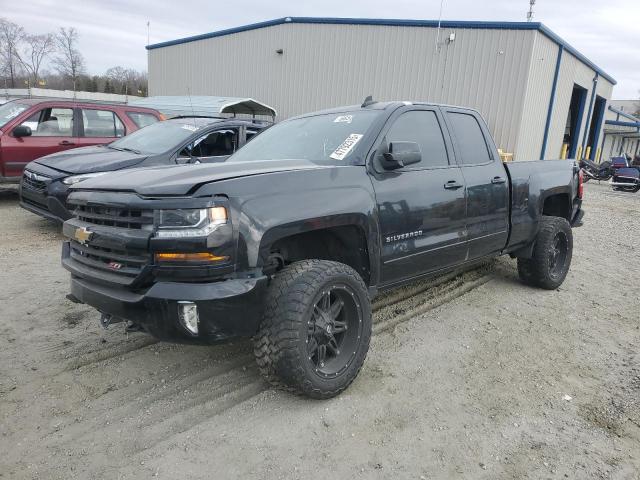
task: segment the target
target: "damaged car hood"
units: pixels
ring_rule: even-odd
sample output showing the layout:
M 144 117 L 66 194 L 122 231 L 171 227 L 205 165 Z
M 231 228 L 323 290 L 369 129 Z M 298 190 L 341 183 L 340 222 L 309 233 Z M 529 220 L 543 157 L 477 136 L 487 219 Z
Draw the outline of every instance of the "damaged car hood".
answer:
M 76 190 L 124 191 L 135 192 L 144 196 L 166 196 L 187 195 L 195 191 L 201 186 L 208 183 L 242 177 L 297 170 L 320 169 L 331 167 L 323 166 L 304 160 L 268 160 L 263 161 L 231 162 L 216 164 L 182 165 L 141 168 L 112 173 L 82 182 L 71 189 Z

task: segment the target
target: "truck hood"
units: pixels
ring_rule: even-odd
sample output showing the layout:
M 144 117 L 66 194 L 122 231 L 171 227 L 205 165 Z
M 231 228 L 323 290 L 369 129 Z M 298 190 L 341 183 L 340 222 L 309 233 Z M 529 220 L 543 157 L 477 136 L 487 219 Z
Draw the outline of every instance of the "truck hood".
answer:
M 45 156 L 36 160 L 36 162 L 47 167 L 69 174 L 81 174 L 117 170 L 132 167 L 140 163 L 148 157 L 143 154 L 136 154 L 132 152 L 115 150 L 102 146 L 90 146 L 59 152 Z
M 84 181 L 71 188 L 77 190 L 123 191 L 135 192 L 144 196 L 180 196 L 189 194 L 198 189 L 201 185 L 222 180 L 256 175 L 269 174 L 286 171 L 331 168 L 330 166 L 321 166 L 306 160 L 270 160 L 266 161 L 231 162 L 215 164 L 184 165 L 141 168 L 129 170 L 125 172 L 116 172 Z

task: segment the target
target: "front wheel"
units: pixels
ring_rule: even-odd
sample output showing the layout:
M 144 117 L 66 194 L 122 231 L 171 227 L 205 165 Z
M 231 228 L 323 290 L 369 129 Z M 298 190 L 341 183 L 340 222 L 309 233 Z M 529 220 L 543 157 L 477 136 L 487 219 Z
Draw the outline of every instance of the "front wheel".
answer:
M 518 272 L 522 281 L 527 284 L 550 290 L 558 288 L 563 282 L 569 270 L 572 256 L 573 240 L 571 227 L 565 218 L 546 216 L 541 219 L 539 232 L 536 238 L 532 258 L 518 258 Z
M 264 317 L 259 331 L 254 339 L 254 353 L 260 371 L 272 385 L 293 392 L 320 399 L 331 398 L 345 390 L 358 375 L 368 351 L 372 326 L 370 301 L 366 287 L 360 276 L 351 267 L 337 262 L 320 260 L 307 260 L 291 264 L 273 277 L 267 296 Z

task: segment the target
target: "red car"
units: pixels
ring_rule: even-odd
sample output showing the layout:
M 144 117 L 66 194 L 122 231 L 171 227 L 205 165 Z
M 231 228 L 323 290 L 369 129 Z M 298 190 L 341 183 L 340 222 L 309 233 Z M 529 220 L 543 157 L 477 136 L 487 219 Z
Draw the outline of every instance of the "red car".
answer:
M 153 109 L 124 105 L 93 103 L 59 99 L 24 99 L 10 101 L 0 107 L 0 183 L 19 182 L 25 165 L 33 160 L 52 153 L 79 147 L 109 143 L 138 129 L 163 119 L 162 115 Z

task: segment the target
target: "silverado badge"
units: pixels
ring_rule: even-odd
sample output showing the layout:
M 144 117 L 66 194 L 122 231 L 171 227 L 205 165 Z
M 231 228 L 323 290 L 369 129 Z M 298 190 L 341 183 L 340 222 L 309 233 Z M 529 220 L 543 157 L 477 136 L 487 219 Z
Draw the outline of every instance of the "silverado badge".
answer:
M 86 244 L 91 238 L 93 236 L 93 232 L 89 231 L 86 227 L 80 227 L 75 230 L 74 237 L 80 244 Z

